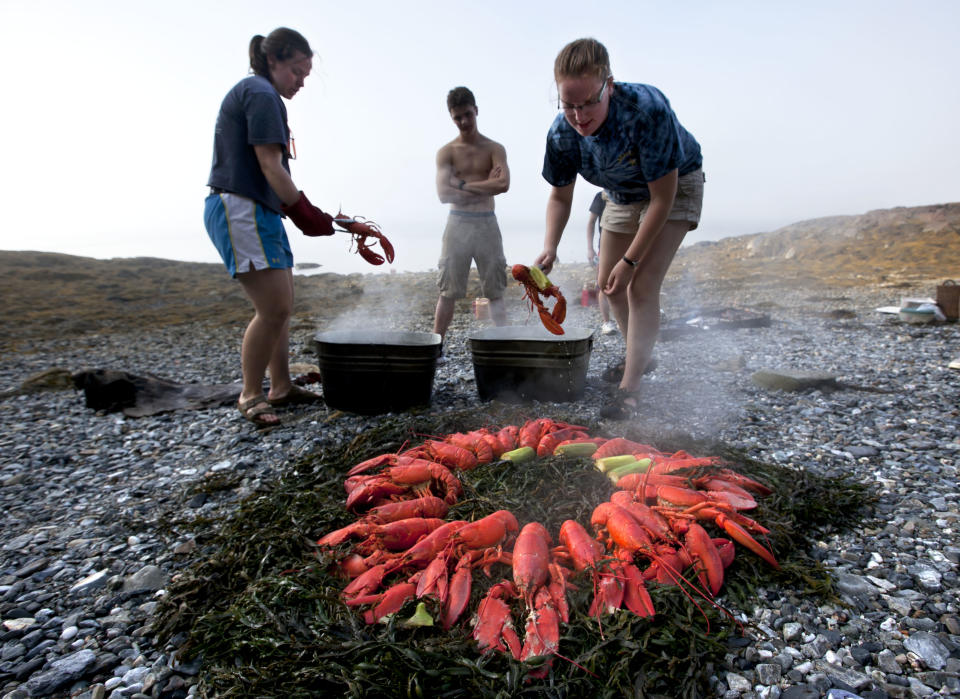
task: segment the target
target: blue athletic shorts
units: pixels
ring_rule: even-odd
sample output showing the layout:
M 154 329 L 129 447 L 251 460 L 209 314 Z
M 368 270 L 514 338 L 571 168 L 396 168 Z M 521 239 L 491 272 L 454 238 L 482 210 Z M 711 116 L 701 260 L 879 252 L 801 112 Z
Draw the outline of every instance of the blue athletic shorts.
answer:
M 210 194 L 205 201 L 204 221 L 208 234 L 218 251 L 229 273 L 234 277 L 239 273 L 269 268 L 285 269 L 293 267 L 293 254 L 280 215 L 265 209 L 254 200 L 232 193 Z

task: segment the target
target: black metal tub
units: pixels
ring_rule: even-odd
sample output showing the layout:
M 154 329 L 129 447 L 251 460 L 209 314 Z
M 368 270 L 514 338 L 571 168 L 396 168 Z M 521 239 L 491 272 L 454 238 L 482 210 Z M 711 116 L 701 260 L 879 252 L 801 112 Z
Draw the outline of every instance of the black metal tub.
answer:
M 508 402 L 523 402 L 533 400 L 564 402 L 578 400 L 583 395 L 593 338 L 593 330 L 581 328 L 565 328 L 565 335 L 554 335 L 539 327 L 531 326 L 507 326 L 484 329 L 473 334 L 469 337 L 473 360 L 475 377 L 479 395 L 482 400 L 498 399 Z
M 389 331 L 346 330 L 318 332 L 313 339 L 322 380 L 324 400 L 331 407 L 360 414 L 368 415 L 402 411 L 412 407 L 429 405 L 437 360 L 441 352 L 441 337 L 434 333 Z

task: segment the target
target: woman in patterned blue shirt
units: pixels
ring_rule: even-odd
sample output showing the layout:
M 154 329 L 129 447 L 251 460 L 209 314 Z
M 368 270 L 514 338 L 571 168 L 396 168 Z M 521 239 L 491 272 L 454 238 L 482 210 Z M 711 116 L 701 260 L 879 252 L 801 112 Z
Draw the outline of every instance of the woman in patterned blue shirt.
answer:
M 659 293 L 665 274 L 686 233 L 698 226 L 703 194 L 702 158 L 698 142 L 681 126 L 666 97 L 656 88 L 645 84 L 613 82 L 607 50 L 599 41 L 587 38 L 569 43 L 557 56 L 554 68 L 560 112 L 548 132 L 542 176 L 553 186 L 547 204 L 544 250 L 534 261 L 549 273 L 556 259 L 556 251 L 570 214 L 576 175 L 604 189 L 605 208 L 600 222 L 604 233 L 599 251 L 598 284 L 608 299 L 626 341 L 625 361 L 605 372 L 605 378 L 619 383 L 616 396 L 600 413 L 606 418 L 625 419 L 635 415 L 640 405 L 638 393 L 643 373 L 652 369 L 652 355 L 660 320 Z

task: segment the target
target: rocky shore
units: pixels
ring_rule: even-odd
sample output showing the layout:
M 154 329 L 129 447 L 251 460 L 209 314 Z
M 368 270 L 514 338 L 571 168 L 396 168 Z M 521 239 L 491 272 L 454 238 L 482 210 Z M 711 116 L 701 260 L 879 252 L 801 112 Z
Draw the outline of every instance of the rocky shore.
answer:
M 928 295 L 930 290 L 860 286 L 803 288 L 673 280 L 664 292 L 667 320 L 696 315 L 698 308 L 733 306 L 769 314 L 770 326 L 729 330 L 701 328 L 658 343 L 659 366 L 645 379 L 643 412 L 633 425 L 649 435 L 681 433 L 728 444 L 762 460 L 831 475 L 849 473 L 879 496 L 873 511 L 855 530 L 826 534 L 811 553 L 832 570 L 838 602 L 829 605 L 795 589 L 758 589 L 754 608 L 739 610 L 751 633 L 735 642 L 713 676 L 714 697 L 817 698 L 842 689 L 868 699 L 960 695 L 960 579 L 960 492 L 958 488 L 960 373 L 947 367 L 960 353 L 960 325 L 913 326 L 874 311 L 904 295 Z M 194 695 L 203 666 L 180 661 L 176 641 L 161 646 L 149 630 L 153 613 L 171 575 L 191 563 L 194 544 L 184 524 L 229 513 L 237 502 L 314 450 L 341 443 L 375 424 L 379 418 L 354 416 L 317 405 L 288 410 L 282 427 L 260 435 L 230 406 L 172 412 L 138 419 L 88 410 L 81 393 L 61 385 L 23 386 L 29 377 L 50 369 L 109 368 L 205 385 L 237 380 L 241 325 L 203 320 L 145 330 L 127 326 L 90 334 L 31 339 L 18 345 L 0 368 L 0 442 L 0 697 L 174 697 Z M 293 362 L 316 363 L 310 340 L 316 330 L 376 322 L 376 327 L 426 331 L 431 323 L 433 292 L 430 274 L 401 287 L 409 302 L 403 313 L 384 308 L 395 294 L 389 276 L 367 277 L 347 317 L 300 315 L 292 342 Z M 465 304 L 459 310 L 435 379 L 431 412 L 479 405 L 466 336 L 484 323 L 471 317 Z M 624 426 L 598 418 L 608 389 L 599 374 L 623 353 L 622 337 L 595 333 L 586 393 L 576 409 L 584 420 L 615 436 Z M 833 375 L 836 384 L 802 391 L 770 390 L 753 382 L 758 369 L 784 369 Z M 567 326 L 600 327 L 596 308 L 581 308 L 572 297 Z M 536 323 L 517 301 L 510 303 L 511 323 Z M 587 270 L 574 269 L 562 288 L 575 289 Z M 555 406 L 536 403 L 530 411 L 547 416 Z

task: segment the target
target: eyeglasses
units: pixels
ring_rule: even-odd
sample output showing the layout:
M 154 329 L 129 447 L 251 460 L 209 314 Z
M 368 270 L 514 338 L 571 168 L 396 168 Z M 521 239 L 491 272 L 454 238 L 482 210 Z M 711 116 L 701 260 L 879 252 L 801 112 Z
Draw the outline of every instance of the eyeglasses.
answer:
M 562 101 L 559 97 L 557 103 L 558 109 L 568 113 L 573 113 L 579 110 L 584 111 L 594 107 L 602 101 L 603 96 L 608 84 L 609 76 L 603 78 L 603 84 L 599 92 L 595 98 L 580 105 L 572 105 Z

